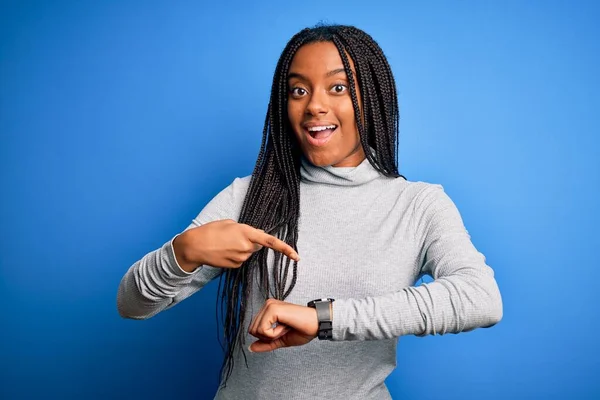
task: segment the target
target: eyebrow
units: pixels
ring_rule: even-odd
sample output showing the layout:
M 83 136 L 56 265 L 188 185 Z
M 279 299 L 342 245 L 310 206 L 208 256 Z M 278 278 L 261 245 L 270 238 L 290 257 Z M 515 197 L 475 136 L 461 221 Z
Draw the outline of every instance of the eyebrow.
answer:
M 329 77 L 342 73 L 346 73 L 345 69 L 343 68 L 337 68 L 326 73 L 325 77 Z M 294 78 L 298 78 L 302 80 L 308 80 L 306 77 L 299 73 L 292 72 L 288 74 L 288 80 Z M 351 73 L 354 74 L 354 71 L 351 70 Z

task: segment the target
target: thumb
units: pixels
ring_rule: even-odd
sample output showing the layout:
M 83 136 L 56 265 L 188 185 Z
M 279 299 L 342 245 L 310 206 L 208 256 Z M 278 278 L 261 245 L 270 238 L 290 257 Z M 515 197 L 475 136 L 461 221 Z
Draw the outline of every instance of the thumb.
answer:
M 251 241 L 253 248 L 252 252 L 255 252 L 260 250 L 264 247 L 262 245 L 255 243 Z M 265 231 L 264 230 L 255 228 L 255 230 L 261 232 L 261 233 L 265 233 Z
M 263 352 L 267 352 L 275 350 L 284 347 L 288 346 L 279 338 L 271 341 L 266 342 L 259 340 L 251 344 L 248 349 L 252 352 L 260 353 Z

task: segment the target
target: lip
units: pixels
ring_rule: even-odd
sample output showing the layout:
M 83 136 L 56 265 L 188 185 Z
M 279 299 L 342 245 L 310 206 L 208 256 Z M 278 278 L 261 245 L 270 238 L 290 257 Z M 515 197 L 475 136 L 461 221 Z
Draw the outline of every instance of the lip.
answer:
M 318 139 L 313 137 L 308 130 L 309 126 L 307 126 L 303 130 L 306 136 L 308 144 L 314 147 L 320 147 L 326 145 L 336 133 L 339 126 L 335 124 L 326 124 L 328 125 L 320 124 L 314 124 L 316 125 L 311 125 L 310 127 L 316 126 L 320 126 L 335 125 L 336 127 L 327 137 Z
M 335 125 L 337 127 L 340 125 L 338 124 L 326 121 L 309 121 L 311 122 L 306 122 L 302 124 L 302 127 L 306 130 L 308 130 L 308 128 L 323 126 Z

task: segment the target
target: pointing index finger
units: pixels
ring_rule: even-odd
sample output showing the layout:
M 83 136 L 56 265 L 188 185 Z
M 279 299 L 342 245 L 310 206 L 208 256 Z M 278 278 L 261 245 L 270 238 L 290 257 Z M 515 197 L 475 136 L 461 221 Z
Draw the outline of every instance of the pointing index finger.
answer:
M 292 259 L 296 261 L 300 260 L 298 253 L 289 245 L 283 241 L 274 236 L 268 234 L 261 230 L 255 229 L 254 233 L 249 237 L 250 241 L 257 244 L 267 247 L 280 252 Z

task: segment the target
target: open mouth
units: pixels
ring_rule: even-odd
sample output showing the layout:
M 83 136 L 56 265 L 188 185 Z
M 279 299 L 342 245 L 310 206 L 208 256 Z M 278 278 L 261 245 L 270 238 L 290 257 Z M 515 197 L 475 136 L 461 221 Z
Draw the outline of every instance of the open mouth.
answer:
M 321 146 L 327 143 L 337 129 L 337 125 L 331 124 L 333 125 L 329 125 L 315 126 L 306 128 L 308 135 L 308 142 L 315 146 Z

